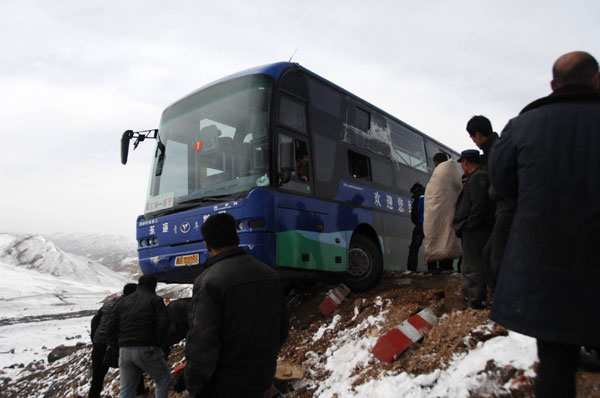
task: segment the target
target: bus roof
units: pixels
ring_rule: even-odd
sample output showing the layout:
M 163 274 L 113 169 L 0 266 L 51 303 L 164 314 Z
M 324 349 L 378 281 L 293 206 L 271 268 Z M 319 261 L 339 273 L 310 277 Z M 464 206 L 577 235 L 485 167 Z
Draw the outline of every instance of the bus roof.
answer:
M 366 104 L 380 113 L 398 121 L 423 135 L 432 141 L 448 149 L 458 155 L 456 151 L 405 122 L 367 101 L 332 82 L 296 63 L 290 62 L 278 62 L 264 65 L 251 68 L 229 75 L 207 84 L 179 99 L 167 107 L 167 109 L 184 99 L 214 85 L 237 78 L 247 76 L 260 74 L 272 76 L 277 82 L 284 71 L 291 67 L 295 67 L 325 82 L 345 94 L 355 98 Z

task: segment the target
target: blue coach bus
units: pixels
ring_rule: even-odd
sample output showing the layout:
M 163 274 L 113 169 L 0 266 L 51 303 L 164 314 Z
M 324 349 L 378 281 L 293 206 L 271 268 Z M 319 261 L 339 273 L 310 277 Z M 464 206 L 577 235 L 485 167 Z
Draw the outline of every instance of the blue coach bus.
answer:
M 367 290 L 377 283 L 383 270 L 401 270 L 405 268 L 413 225 L 410 220 L 410 187 L 416 182 L 426 184 L 433 169 L 432 156 L 441 150 L 457 160 L 457 153 L 396 118 L 297 64 L 282 62 L 263 66 L 237 73 L 207 85 L 164 109 L 158 130 L 126 131 L 121 140 L 122 163 L 126 164 L 130 140 L 135 139 L 134 148 L 141 141 L 153 137 L 157 142 L 144 214 L 136 219 L 139 262 L 142 272 L 154 274 L 161 282 L 190 283 L 203 269 L 202 263 L 209 257 L 200 230 L 203 221 L 211 214 L 229 212 L 236 220 L 241 246 L 251 255 L 273 267 L 334 272 L 353 290 Z

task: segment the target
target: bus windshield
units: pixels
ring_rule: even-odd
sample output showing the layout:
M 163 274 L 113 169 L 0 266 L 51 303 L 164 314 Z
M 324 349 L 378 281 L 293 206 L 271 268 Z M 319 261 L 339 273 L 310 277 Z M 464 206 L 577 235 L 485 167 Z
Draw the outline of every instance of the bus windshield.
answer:
M 269 185 L 269 136 L 268 126 L 272 88 L 271 80 L 265 76 L 258 75 L 241 78 L 213 86 L 195 93 L 171 106 L 163 112 L 159 129 L 159 140 L 151 173 L 145 209 L 145 214 L 173 211 L 205 203 L 238 199 L 253 187 Z

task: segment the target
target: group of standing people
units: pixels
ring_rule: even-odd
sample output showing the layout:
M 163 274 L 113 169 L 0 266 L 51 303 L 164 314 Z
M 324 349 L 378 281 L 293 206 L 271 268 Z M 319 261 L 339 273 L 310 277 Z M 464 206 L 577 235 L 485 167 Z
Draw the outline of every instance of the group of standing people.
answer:
M 551 86 L 552 93 L 527 105 L 518 116 L 510 120 L 499 137 L 493 130 L 490 122 L 485 116 L 474 116 L 465 127 L 476 146 L 483 151 L 471 149 L 462 152 L 459 161 L 464 173 L 463 184 L 453 209 L 446 210 L 451 214 L 454 232 L 461 242 L 462 258 L 461 266 L 463 295 L 473 309 L 491 307 L 490 318 L 507 328 L 536 338 L 539 362 L 535 390 L 536 397 L 575 397 L 575 373 L 578 368 L 581 346 L 592 352 L 600 347 L 600 295 L 597 290 L 600 283 L 600 199 L 600 84 L 598 62 L 589 53 L 577 51 L 562 55 L 553 65 Z M 440 166 L 437 166 L 426 189 L 417 193 L 424 201 L 425 215 L 421 222 L 427 225 L 427 193 Z M 424 230 L 426 262 L 427 258 L 427 239 L 437 239 L 436 232 L 414 227 L 417 232 Z M 428 220 L 441 227 L 447 221 L 433 218 Z
M 415 225 L 408 257 L 408 270 L 417 272 L 418 253 L 421 242 L 425 240 L 425 260 L 428 272 L 435 274 L 445 271 L 452 271 L 454 260 L 459 259 L 457 264 L 463 276 L 461 286 L 465 300 L 473 309 L 483 309 L 487 304 L 488 287 L 493 288 L 499 267 L 496 263 L 492 266 L 489 248 L 493 247 L 492 229 L 494 225 L 494 202 L 490 194 L 490 184 L 487 171 L 489 154 L 498 136 L 492 129 L 490 121 L 485 116 L 475 116 L 467 123 L 467 130 L 475 143 L 484 150 L 481 156 L 479 150 L 471 149 L 463 151 L 458 161 L 464 174 L 460 174 L 457 166 L 446 153 L 440 152 L 433 156 L 434 170 L 426 188 L 416 182 L 411 189 L 412 197 L 411 219 Z
M 210 217 L 203 223 L 201 231 L 211 258 L 204 264 L 207 269 L 195 280 L 192 298 L 175 300 L 166 305 L 163 299 L 156 294 L 157 279 L 152 275 L 143 275 L 136 284 L 126 284 L 123 296 L 106 303 L 92 321 L 93 348 L 92 359 L 93 375 L 89 398 L 100 397 L 103 381 L 108 368 L 104 361 L 107 351 L 118 346 L 118 365 L 120 372 L 120 398 L 133 398 L 144 388 L 142 373 L 148 374 L 155 381 L 155 398 L 167 398 L 171 375 L 167 361 L 169 346 L 186 337 L 185 355 L 186 363 L 184 371 L 185 386 L 191 397 L 214 398 L 246 397 L 251 398 L 263 398 L 274 377 L 278 353 L 288 335 L 288 318 L 285 297 L 278 273 L 270 267 L 251 257 L 240 247 L 234 218 L 230 214 L 220 213 Z
M 455 213 L 453 219 L 453 226 L 457 237 L 461 238 L 463 256 L 461 266 L 463 277 L 461 285 L 464 297 L 471 307 L 475 309 L 483 309 L 487 305 L 488 287 L 492 286 L 492 281 L 497 277 L 492 270 L 489 257 L 484 255 L 484 249 L 492 244 L 490 238 L 494 223 L 495 203 L 489 194 L 490 184 L 488 173 L 489 167 L 489 155 L 498 136 L 492 129 L 490 121 L 485 116 L 474 116 L 467 124 L 467 130 L 474 143 L 484 151 L 482 156 L 478 150 L 471 149 L 463 151 L 459 160 L 465 177 L 465 182 L 457 200 Z

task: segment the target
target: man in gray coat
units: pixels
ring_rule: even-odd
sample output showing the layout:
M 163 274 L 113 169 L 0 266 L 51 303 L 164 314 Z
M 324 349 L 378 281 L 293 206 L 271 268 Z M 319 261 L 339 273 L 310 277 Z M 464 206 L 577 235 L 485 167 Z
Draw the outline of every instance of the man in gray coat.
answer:
M 535 390 L 537 397 L 575 397 L 575 378 L 580 346 L 600 347 L 600 252 L 599 248 L 600 214 L 600 101 L 598 63 L 590 54 L 578 51 L 562 55 L 553 66 L 552 94 L 533 102 L 507 124 L 494 148 L 490 166 L 492 183 L 499 195 L 513 195 L 517 197 L 517 204 L 490 315 L 491 319 L 510 329 L 537 338 L 539 364 Z

